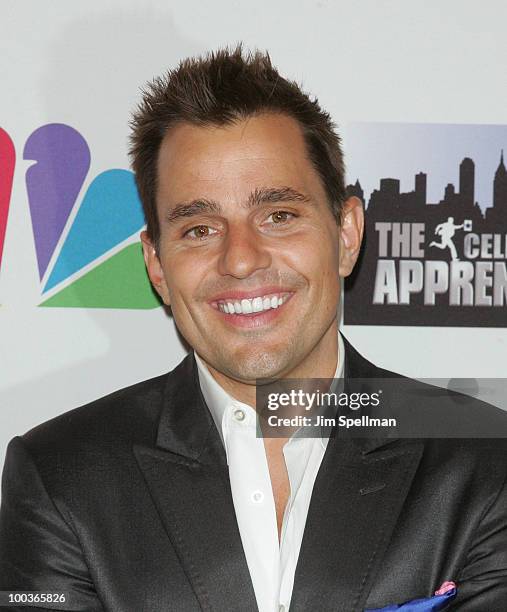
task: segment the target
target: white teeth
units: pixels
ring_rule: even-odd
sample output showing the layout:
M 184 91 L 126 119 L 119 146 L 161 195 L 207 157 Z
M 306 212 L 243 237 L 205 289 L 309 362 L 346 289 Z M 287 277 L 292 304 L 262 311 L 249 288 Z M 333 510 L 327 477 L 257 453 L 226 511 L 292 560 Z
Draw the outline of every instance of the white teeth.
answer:
M 228 314 L 251 314 L 278 308 L 291 296 L 287 293 L 281 294 L 283 295 L 260 296 L 250 299 L 243 299 L 239 301 L 220 301 L 217 304 L 219 310 Z
M 243 313 L 248 314 L 252 312 L 252 304 L 250 300 L 248 299 L 242 299 L 241 302 L 241 308 Z
M 253 312 L 260 312 L 263 308 L 263 301 L 261 297 L 257 297 L 253 299 L 252 306 Z

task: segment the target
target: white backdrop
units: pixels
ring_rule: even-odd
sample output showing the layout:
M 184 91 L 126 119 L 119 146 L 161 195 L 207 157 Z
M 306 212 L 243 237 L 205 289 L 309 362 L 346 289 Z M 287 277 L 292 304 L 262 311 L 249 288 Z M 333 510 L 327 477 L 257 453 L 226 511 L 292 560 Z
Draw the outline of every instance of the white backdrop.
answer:
M 403 0 L 318 0 L 196 1 L 100 0 L 64 1 L 18 0 L 0 3 L 0 125 L 15 142 L 17 161 L 0 278 L 0 468 L 8 439 L 51 417 L 117 389 L 170 370 L 187 353 L 178 338 L 172 320 L 161 310 L 136 310 L 40 308 L 40 287 L 25 184 L 26 161 L 21 157 L 25 141 L 37 127 L 51 122 L 70 124 L 82 133 L 91 148 L 91 168 L 83 190 L 94 176 L 107 168 L 127 168 L 127 122 L 143 83 L 177 63 L 180 58 L 242 40 L 246 46 L 267 49 L 280 72 L 300 81 L 314 94 L 343 129 L 349 122 L 364 121 L 507 124 L 507 80 L 505 76 L 507 4 L 502 0 L 479 3 L 458 0 L 414 2 Z M 507 352 L 507 329 L 349 326 L 344 333 L 369 360 L 414 377 L 504 377 Z

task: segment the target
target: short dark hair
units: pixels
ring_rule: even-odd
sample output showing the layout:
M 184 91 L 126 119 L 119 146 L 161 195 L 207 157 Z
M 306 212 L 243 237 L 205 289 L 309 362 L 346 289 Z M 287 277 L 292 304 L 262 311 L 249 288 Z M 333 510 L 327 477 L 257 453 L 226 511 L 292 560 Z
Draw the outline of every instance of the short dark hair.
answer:
M 258 51 L 245 53 L 240 42 L 234 49 L 224 48 L 200 57 L 183 59 L 178 67 L 151 81 L 142 91 L 142 100 L 132 115 L 129 153 L 146 219 L 148 235 L 159 252 L 160 227 L 156 209 L 157 167 L 158 155 L 162 140 L 171 127 L 184 122 L 200 126 L 213 125 L 228 125 L 254 115 L 267 112 L 283 113 L 297 120 L 301 126 L 309 157 L 322 181 L 330 207 L 338 225 L 346 195 L 343 156 L 340 138 L 328 113 L 322 110 L 316 98 L 312 99 L 296 82 L 283 78 L 272 64 L 269 54 Z

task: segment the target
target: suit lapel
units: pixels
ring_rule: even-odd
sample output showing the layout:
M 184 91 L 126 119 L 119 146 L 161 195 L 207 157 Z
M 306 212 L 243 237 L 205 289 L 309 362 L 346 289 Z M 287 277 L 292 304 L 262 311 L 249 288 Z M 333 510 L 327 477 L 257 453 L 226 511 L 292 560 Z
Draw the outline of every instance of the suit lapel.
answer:
M 230 487 L 225 453 L 218 433 L 201 394 L 195 360 L 192 351 L 168 377 L 157 439 L 157 448 L 135 445 L 134 452 L 168 536 L 178 556 L 202 609 L 208 611 L 240 610 L 251 611 L 258 610 L 236 520 Z
M 313 609 L 349 612 L 362 611 L 394 529 L 404 501 L 409 490 L 423 451 L 423 443 L 409 439 L 395 445 L 396 440 L 384 438 L 347 439 L 338 436 L 330 439 L 314 487 L 296 572 L 290 611 L 301 612 Z M 345 379 L 379 377 L 381 371 L 365 360 L 344 340 L 346 350 Z

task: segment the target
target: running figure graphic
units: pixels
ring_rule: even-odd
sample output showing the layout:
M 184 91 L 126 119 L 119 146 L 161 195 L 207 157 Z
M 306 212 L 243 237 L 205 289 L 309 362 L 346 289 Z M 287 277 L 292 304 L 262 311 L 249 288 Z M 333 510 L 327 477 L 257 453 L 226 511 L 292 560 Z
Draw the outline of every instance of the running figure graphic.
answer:
M 456 229 L 464 228 L 464 224 L 455 226 L 453 217 L 449 217 L 446 222 L 444 222 L 438 225 L 435 230 L 435 234 L 440 236 L 441 242 L 432 241 L 429 246 L 434 246 L 441 249 L 448 248 L 450 249 L 451 255 L 453 261 L 459 261 L 456 249 L 452 239 L 454 237 Z

